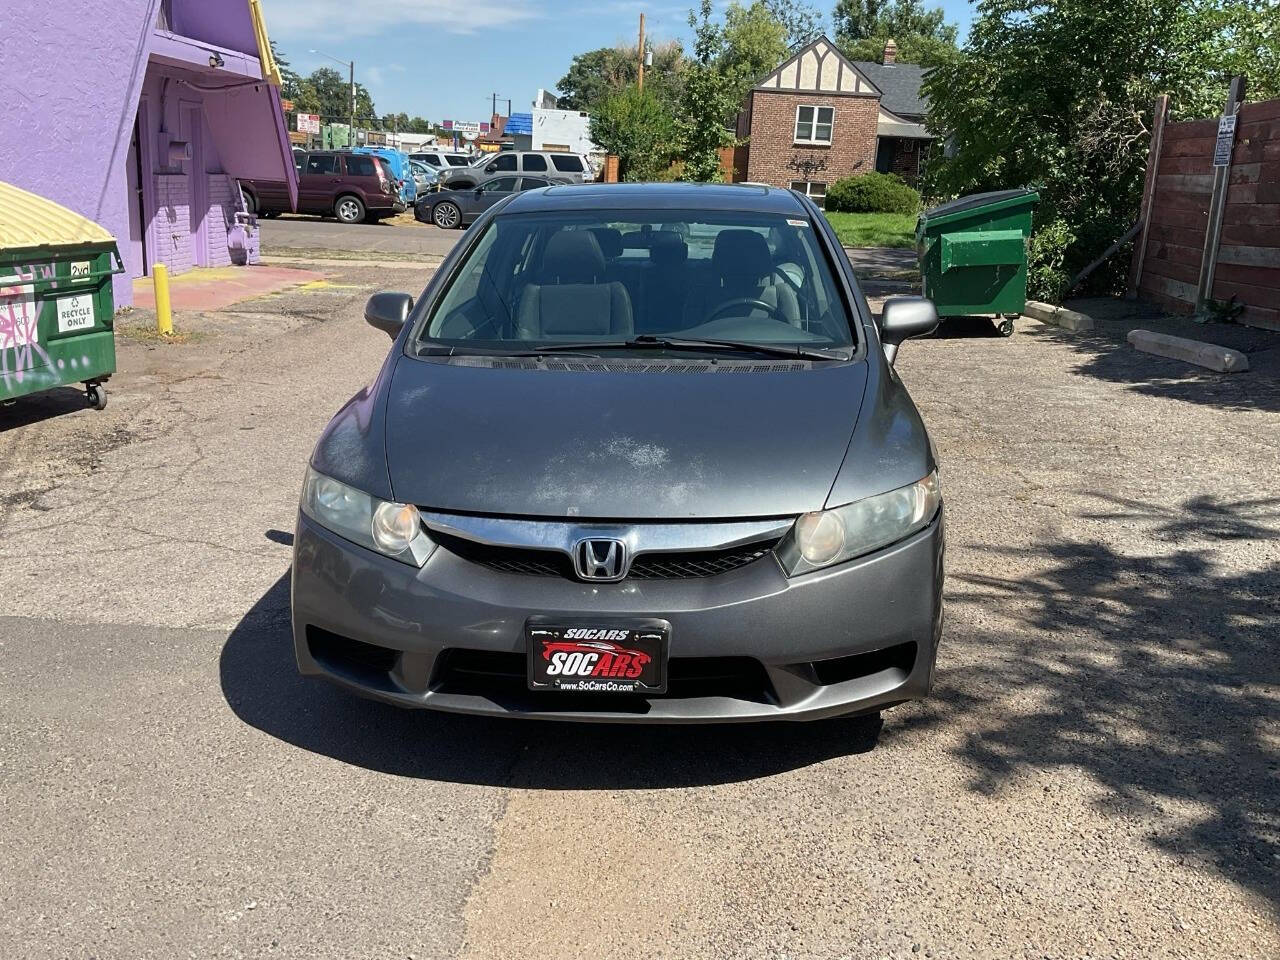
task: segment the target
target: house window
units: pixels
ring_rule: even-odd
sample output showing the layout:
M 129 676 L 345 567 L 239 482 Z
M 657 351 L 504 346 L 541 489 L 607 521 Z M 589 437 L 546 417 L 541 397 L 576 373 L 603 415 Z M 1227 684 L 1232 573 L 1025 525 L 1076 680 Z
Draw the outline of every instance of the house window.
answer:
M 813 200 L 819 208 L 825 209 L 825 196 L 827 184 L 823 182 L 809 181 L 793 181 L 789 184 L 791 189 L 804 194 Z
M 801 105 L 797 107 L 794 136 L 795 143 L 820 144 L 830 144 L 832 140 L 832 132 L 834 117 L 834 107 Z

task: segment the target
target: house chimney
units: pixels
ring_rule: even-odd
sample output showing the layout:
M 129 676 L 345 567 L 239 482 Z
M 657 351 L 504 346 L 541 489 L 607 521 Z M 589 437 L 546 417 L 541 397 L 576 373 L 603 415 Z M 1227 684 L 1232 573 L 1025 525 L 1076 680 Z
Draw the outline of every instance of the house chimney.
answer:
M 896 63 L 897 44 L 891 37 L 886 42 L 883 52 L 882 63 L 885 65 L 892 65 Z

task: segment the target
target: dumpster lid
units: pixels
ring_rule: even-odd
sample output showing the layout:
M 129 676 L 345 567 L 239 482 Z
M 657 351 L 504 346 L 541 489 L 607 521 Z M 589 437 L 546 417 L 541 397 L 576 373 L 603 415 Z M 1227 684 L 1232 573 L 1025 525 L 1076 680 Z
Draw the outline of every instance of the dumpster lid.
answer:
M 0 251 L 63 246 L 78 246 L 86 244 L 115 244 L 115 238 L 100 225 L 50 200 L 0 180 Z
M 925 211 L 921 216 L 927 220 L 986 206 L 1026 197 L 1033 197 L 1038 201 L 1037 191 L 1026 188 L 1014 189 L 974 194 L 958 198 Z

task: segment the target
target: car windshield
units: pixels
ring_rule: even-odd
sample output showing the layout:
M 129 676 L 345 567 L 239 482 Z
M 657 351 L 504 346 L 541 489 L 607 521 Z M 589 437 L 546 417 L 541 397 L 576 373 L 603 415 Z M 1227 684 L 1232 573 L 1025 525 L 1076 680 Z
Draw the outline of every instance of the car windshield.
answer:
M 557 350 L 734 349 L 763 353 L 846 353 L 855 341 L 849 313 L 819 239 L 808 218 L 759 212 L 679 211 L 586 211 L 501 215 L 488 222 L 455 271 L 419 334 L 420 346 L 457 352 L 553 352 Z

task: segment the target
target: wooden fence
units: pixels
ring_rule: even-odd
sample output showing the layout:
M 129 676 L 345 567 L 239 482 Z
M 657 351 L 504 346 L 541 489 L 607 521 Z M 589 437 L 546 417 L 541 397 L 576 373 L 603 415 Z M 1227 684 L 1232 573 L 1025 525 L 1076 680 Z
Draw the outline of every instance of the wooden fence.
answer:
M 1166 103 L 1158 103 L 1144 196 L 1144 228 L 1135 247 L 1129 290 L 1177 312 L 1194 312 L 1206 298 L 1225 303 L 1233 298 L 1244 307 L 1237 320 L 1260 327 L 1280 330 L 1280 99 L 1239 105 L 1229 165 L 1225 169 L 1220 215 L 1214 208 L 1215 169 L 1213 163 L 1219 120 L 1163 124 Z

